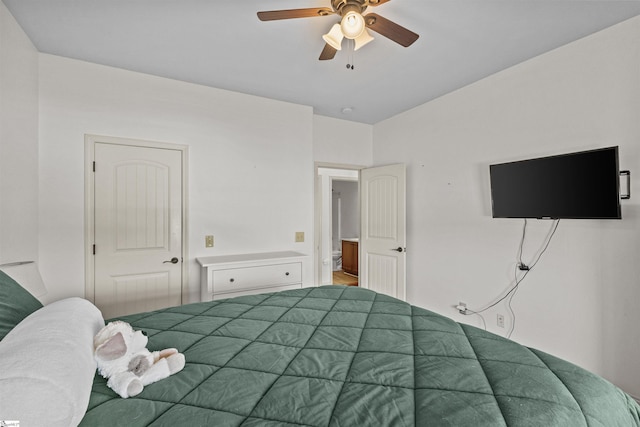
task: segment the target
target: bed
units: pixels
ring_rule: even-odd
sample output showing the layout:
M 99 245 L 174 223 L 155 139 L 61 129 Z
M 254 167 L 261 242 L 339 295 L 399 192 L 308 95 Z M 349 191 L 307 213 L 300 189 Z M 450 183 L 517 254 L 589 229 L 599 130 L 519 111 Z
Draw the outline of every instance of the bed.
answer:
M 74 361 L 63 368 L 82 373 L 84 384 L 75 384 L 74 407 L 60 416 L 48 414 L 49 425 L 112 426 L 563 426 L 640 426 L 640 406 L 629 396 L 599 376 L 550 355 L 384 295 L 356 287 L 329 286 L 246 296 L 204 303 L 196 303 L 119 318 L 148 333 L 150 350 L 176 346 L 186 357 L 186 367 L 179 373 L 146 387 L 138 397 L 120 399 L 95 372 L 95 363 L 85 369 L 90 332 L 83 332 L 75 349 L 85 355 L 57 359 Z M 12 381 L 6 369 L 8 353 L 1 347 L 8 343 L 15 350 L 15 336 L 25 335 L 23 325 L 44 310 L 69 301 L 63 300 L 34 310 L 0 341 L 0 391 Z M 75 327 L 91 331 L 101 326 L 92 305 L 76 297 L 73 302 L 93 320 L 71 319 Z M 0 420 L 14 415 L 4 399 L 20 400 L 14 393 L 0 392 Z M 48 397 L 38 396 L 39 403 L 29 402 L 36 409 Z M 43 322 L 55 326 L 50 313 Z M 34 346 L 32 337 L 21 344 Z M 71 309 L 67 306 L 62 308 L 65 318 Z M 0 284 L 9 280 L 0 273 Z

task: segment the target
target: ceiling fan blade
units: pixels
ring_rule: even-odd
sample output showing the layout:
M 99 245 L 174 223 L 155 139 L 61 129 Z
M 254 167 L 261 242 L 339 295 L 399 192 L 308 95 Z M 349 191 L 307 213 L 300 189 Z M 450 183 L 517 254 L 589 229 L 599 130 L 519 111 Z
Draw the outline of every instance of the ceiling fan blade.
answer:
M 369 0 L 369 6 L 375 7 L 384 4 L 391 0 Z
M 319 60 L 330 60 L 334 58 L 337 52 L 338 51 L 327 43 L 324 48 L 320 55 Z
M 414 43 L 419 37 L 419 35 L 375 13 L 370 13 L 364 16 L 366 25 L 370 29 L 380 34 L 405 47 L 407 47 Z
M 308 8 L 304 9 L 293 9 L 285 10 L 263 11 L 257 13 L 258 18 L 262 21 L 280 20 L 284 19 L 301 18 L 323 16 L 334 14 L 333 10 L 329 8 Z

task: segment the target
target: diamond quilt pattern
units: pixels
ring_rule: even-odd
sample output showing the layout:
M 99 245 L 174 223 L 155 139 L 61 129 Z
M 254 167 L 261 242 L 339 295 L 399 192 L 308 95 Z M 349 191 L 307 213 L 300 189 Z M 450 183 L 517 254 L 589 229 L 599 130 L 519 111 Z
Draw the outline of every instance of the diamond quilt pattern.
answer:
M 486 332 L 375 292 L 355 287 L 329 286 L 240 297 L 207 303 L 198 303 L 120 318 L 148 334 L 150 350 L 174 346 L 186 355 L 185 370 L 147 387 L 135 398 L 121 399 L 107 387 L 105 379 L 95 376 L 91 399 L 82 426 L 336 426 L 640 426 L 640 406 L 627 395 L 603 379 L 565 361 Z

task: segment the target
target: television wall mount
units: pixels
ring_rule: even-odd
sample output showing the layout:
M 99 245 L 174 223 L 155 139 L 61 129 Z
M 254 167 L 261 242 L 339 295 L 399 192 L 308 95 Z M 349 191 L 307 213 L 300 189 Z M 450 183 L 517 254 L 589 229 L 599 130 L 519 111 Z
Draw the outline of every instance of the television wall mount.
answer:
M 621 194 L 620 198 L 624 200 L 627 200 L 631 198 L 631 192 L 630 188 L 631 184 L 630 171 L 628 170 L 624 170 L 620 171 L 620 177 L 625 177 L 626 179 L 626 194 Z

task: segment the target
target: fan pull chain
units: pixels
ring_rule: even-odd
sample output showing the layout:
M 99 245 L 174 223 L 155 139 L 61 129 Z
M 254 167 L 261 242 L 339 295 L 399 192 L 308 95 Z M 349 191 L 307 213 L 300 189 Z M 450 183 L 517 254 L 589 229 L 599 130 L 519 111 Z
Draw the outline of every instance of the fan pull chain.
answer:
M 354 50 L 355 41 L 350 39 L 348 39 L 349 58 L 348 59 L 349 63 L 347 63 L 346 68 L 352 70 L 354 70 L 355 67 L 354 62 L 355 48 Z

